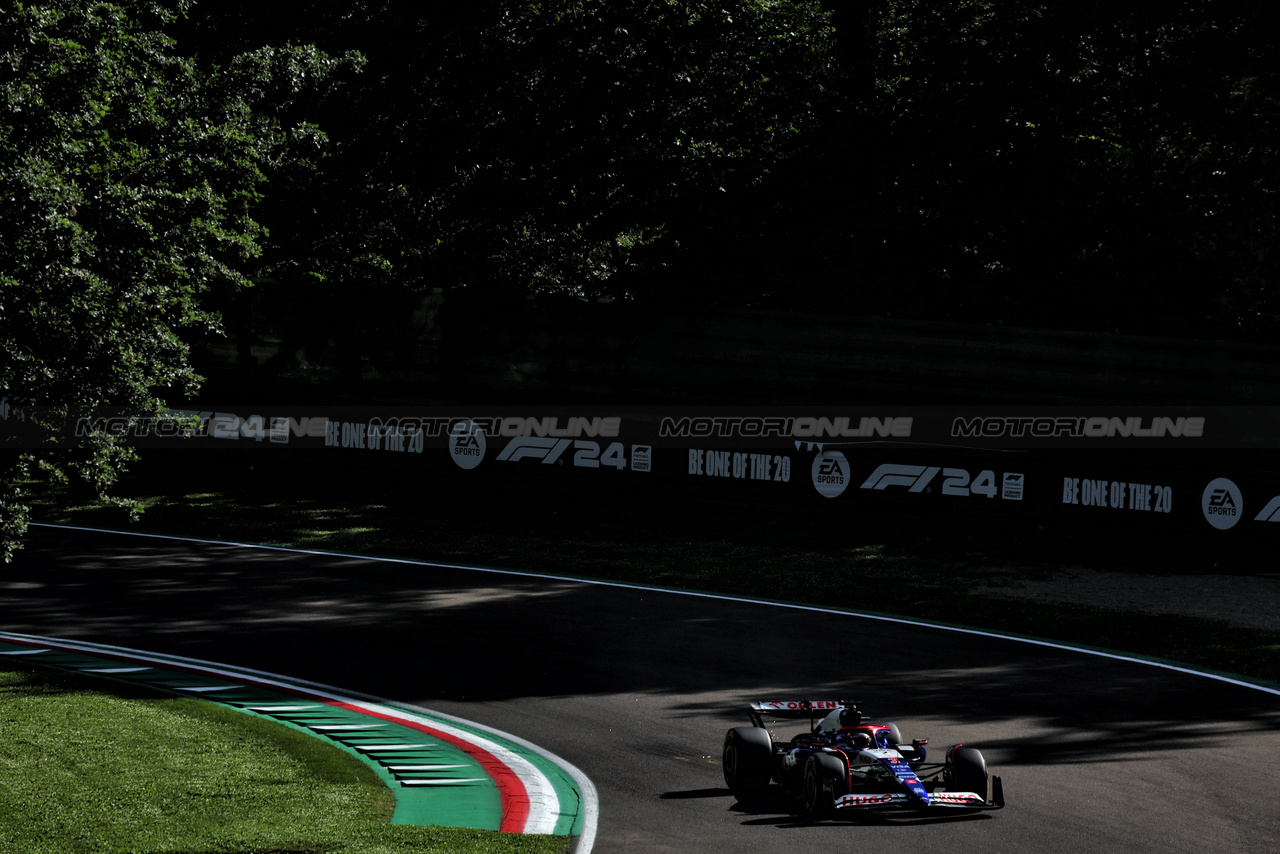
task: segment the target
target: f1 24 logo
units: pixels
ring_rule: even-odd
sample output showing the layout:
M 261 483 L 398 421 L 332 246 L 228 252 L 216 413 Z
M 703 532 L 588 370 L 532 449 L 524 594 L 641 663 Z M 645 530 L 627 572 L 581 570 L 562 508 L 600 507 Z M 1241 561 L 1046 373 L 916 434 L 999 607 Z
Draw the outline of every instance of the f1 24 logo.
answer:
M 513 438 L 498 456 L 499 461 L 516 461 L 527 458 L 538 459 L 543 464 L 553 464 L 559 461 L 564 453 L 571 447 L 574 451 L 572 459 L 573 466 L 588 468 L 612 467 L 621 470 L 627 466 L 626 450 L 621 442 L 610 443 L 602 452 L 599 444 L 593 441 L 526 436 Z M 650 446 L 632 446 L 633 462 L 641 461 L 643 465 L 632 465 L 633 470 L 648 471 L 651 455 Z
M 965 469 L 945 467 L 893 464 L 881 464 L 862 484 L 861 489 L 884 490 L 890 487 L 904 487 L 911 493 L 927 492 L 940 471 L 942 476 L 941 494 L 953 496 L 983 495 L 988 498 L 995 498 L 999 493 L 1004 499 L 1021 500 L 1024 477 L 1022 473 L 1004 473 L 1003 478 L 1004 486 L 1003 493 L 997 486 L 995 473 L 991 470 L 982 470 L 974 477 Z

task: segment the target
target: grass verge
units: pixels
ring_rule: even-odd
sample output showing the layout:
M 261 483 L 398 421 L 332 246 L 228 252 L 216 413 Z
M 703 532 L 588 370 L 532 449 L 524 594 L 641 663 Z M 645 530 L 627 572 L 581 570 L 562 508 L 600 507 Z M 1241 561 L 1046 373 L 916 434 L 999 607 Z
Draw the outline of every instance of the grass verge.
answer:
M 0 669 L 0 850 L 30 854 L 81 852 L 230 852 L 402 854 L 432 852 L 511 852 L 515 854 L 548 854 L 567 850 L 567 840 L 445 828 L 391 825 L 392 793 L 359 761 L 310 736 L 199 700 L 171 697 L 131 686 L 112 689 L 112 683 L 37 669 Z

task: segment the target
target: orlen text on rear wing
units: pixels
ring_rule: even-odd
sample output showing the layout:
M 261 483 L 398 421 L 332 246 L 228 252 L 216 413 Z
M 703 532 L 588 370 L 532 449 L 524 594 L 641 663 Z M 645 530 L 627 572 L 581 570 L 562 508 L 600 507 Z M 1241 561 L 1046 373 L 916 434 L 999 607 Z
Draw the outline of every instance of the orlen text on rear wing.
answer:
M 841 708 L 855 709 L 856 705 L 852 700 L 803 700 L 767 701 L 753 702 L 750 707 L 749 716 L 754 726 L 765 729 L 764 716 L 783 718 L 810 718 L 811 725 L 816 725 L 816 721 Z

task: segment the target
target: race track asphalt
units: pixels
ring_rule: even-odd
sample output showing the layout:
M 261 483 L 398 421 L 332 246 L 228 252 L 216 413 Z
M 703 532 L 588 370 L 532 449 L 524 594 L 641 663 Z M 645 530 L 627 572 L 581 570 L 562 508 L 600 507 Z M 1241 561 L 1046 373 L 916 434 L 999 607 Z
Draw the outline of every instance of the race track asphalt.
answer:
M 1280 696 L 1176 671 L 989 637 L 835 614 L 556 580 L 361 559 L 40 528 L 0 578 L 0 629 L 111 644 L 232 664 L 334 685 L 464 717 L 533 741 L 576 765 L 594 781 L 602 798 L 595 852 L 787 852 L 965 850 L 989 852 L 1231 852 L 1280 848 L 1280 807 L 1271 778 L 1280 749 Z M 907 738 L 926 736 L 937 753 L 956 742 L 979 748 L 1003 780 L 1008 806 L 1004 811 L 954 818 L 810 824 L 776 796 L 741 802 L 724 787 L 718 759 L 725 729 L 747 723 L 744 711 L 751 699 L 855 698 L 878 719 L 895 721 Z M 892 611 L 892 601 L 868 602 L 868 610 Z

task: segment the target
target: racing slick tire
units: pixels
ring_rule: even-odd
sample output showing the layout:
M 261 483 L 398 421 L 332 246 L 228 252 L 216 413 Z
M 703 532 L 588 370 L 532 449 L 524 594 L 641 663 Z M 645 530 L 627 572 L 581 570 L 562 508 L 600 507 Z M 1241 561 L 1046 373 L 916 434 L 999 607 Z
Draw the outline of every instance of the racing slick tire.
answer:
M 831 817 L 835 811 L 835 800 L 847 793 L 847 773 L 843 762 L 835 757 L 821 753 L 813 753 L 806 762 L 803 777 L 803 807 L 805 815 L 812 820 L 821 820 Z
M 973 748 L 957 747 L 950 751 L 948 761 L 950 769 L 948 788 L 953 791 L 973 792 L 983 797 L 984 801 L 991 801 L 989 777 L 983 756 L 979 750 Z
M 756 727 L 734 727 L 727 732 L 724 742 L 722 756 L 722 770 L 726 784 L 733 792 L 757 791 L 768 787 L 772 774 L 773 748 L 771 736 L 767 730 Z
M 889 737 L 890 744 L 895 747 L 904 743 L 904 741 L 897 726 L 893 723 L 887 724 L 890 732 Z

